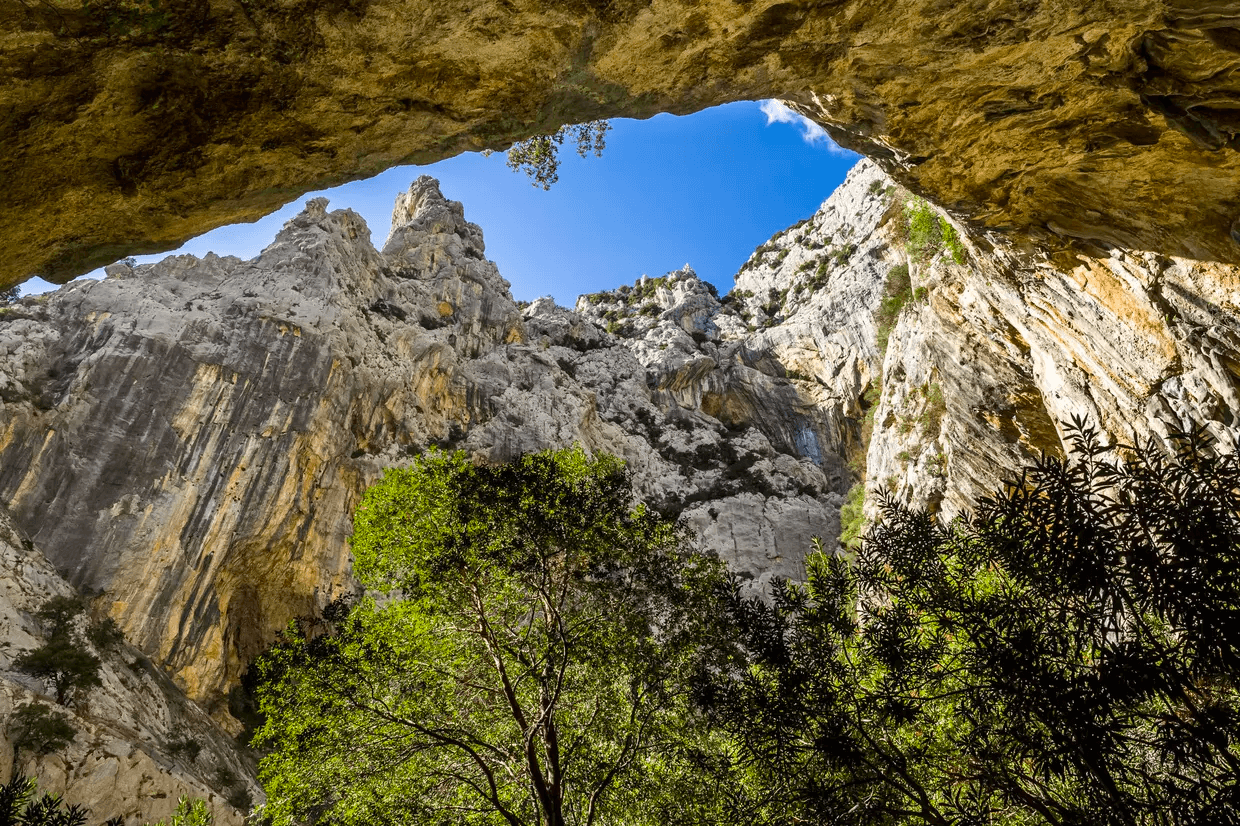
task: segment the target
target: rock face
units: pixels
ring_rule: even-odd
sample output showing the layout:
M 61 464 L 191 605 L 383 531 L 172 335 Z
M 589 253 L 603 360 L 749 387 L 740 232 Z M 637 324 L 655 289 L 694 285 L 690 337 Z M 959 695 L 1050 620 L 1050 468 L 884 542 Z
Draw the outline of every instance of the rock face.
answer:
M 980 495 L 994 491 L 1004 476 L 1042 452 L 1062 452 L 1063 425 L 1080 415 L 1121 443 L 1158 438 L 1202 424 L 1225 447 L 1240 437 L 1240 271 L 1230 266 L 1120 250 L 1064 268 L 1048 257 L 1025 256 L 995 244 L 986 254 L 973 244 L 966 267 L 939 256 L 917 277 L 928 297 L 905 310 L 892 334 L 883 369 L 885 380 L 868 457 L 871 482 L 898 491 L 910 502 L 941 502 L 947 514 L 959 512 Z
M 220 826 L 241 826 L 244 816 L 226 800 L 262 796 L 249 776 L 251 768 L 238 757 L 236 743 L 180 692 L 165 675 L 132 646 L 122 645 L 118 651 L 102 652 L 101 685 L 92 689 L 71 708 L 59 708 L 41 682 L 13 669 L 12 662 L 19 653 L 45 643 L 35 614 L 48 598 L 75 595 L 74 591 L 0 508 L 0 655 L 0 720 L 8 721 L 17 706 L 38 702 L 68 716 L 77 733 L 68 748 L 42 757 L 13 747 L 8 726 L 0 726 L 0 781 L 7 781 L 15 769 L 39 780 L 40 791 L 63 795 L 66 801 L 90 808 L 96 822 L 121 814 L 130 825 L 169 816 L 181 795 L 205 799 Z
M 836 294 L 804 295 L 797 323 L 750 333 L 742 305 L 722 305 L 690 269 L 584 301 L 576 314 L 545 300 L 519 309 L 494 265 L 485 259 L 482 232 L 424 176 L 397 200 L 391 235 L 379 253 L 359 217 L 312 200 L 256 260 L 175 257 L 156 265 L 111 267 L 106 281 L 75 283 L 48 297 L 25 299 L 0 316 L 0 490 L 19 523 L 76 586 L 93 592 L 135 643 L 226 722 L 225 697 L 242 671 L 292 617 L 309 614 L 351 587 L 347 538 L 353 504 L 381 470 L 436 444 L 461 448 L 482 459 L 501 461 L 528 451 L 577 443 L 626 458 L 646 501 L 685 521 L 760 588 L 773 576 L 797 576 L 813 535 L 834 541 L 840 496 L 852 483 L 843 455 L 856 448 L 855 398 L 873 367 L 873 347 L 836 365 L 834 359 L 867 336 L 878 288 L 873 262 Z M 601 326 L 631 315 L 614 336 Z M 825 238 L 837 229 L 816 226 L 805 234 Z M 771 268 L 755 260 L 755 286 Z M 848 193 L 879 174 L 868 168 Z
M 38 274 L 59 281 L 130 253 L 165 250 L 214 226 L 254 218 L 308 190 L 367 176 L 397 163 L 426 162 L 551 131 L 561 124 L 609 116 L 647 117 L 663 110 L 681 114 L 729 101 L 783 97 L 822 122 L 837 140 L 872 157 L 900 180 L 975 225 L 1006 233 L 1010 241 L 1097 251 L 1114 246 L 1227 262 L 1240 260 L 1231 229 L 1240 212 L 1240 156 L 1236 155 L 1240 16 L 1230 6 L 1174 0 L 1096 0 L 1067 4 L 982 0 L 966 3 L 779 0 L 681 0 L 514 4 L 492 0 L 221 0 L 208 4 L 171 0 L 154 7 L 126 0 L 66 0 L 52 4 L 7 3 L 0 14 L 0 179 L 6 183 L 0 230 L 6 252 L 0 279 L 5 285 Z
M 210 794 L 209 766 L 241 765 L 219 728 L 241 728 L 227 713 L 238 676 L 286 622 L 351 589 L 347 540 L 351 509 L 369 481 L 431 445 L 454 446 L 488 462 L 574 442 L 625 458 L 646 501 L 683 521 L 759 589 L 776 576 L 798 576 L 814 536 L 835 547 L 843 495 L 858 483 L 952 515 L 1040 452 L 1061 452 L 1065 420 L 1082 414 L 1117 439 L 1160 437 L 1199 421 L 1228 442 L 1240 434 L 1240 272 L 1231 266 L 1116 249 L 1100 257 L 1041 256 L 957 224 L 962 254 L 910 262 L 903 239 L 906 192 L 874 165 L 863 161 L 814 216 L 776 235 L 754 253 L 723 300 L 689 268 L 581 298 L 572 312 L 547 299 L 518 307 L 485 251 L 481 230 L 425 176 L 397 199 L 391 233 L 379 252 L 359 216 L 312 200 L 257 259 L 175 257 L 136 269 L 116 264 L 105 281 L 80 283 L 0 309 L 0 496 L 11 505 L 15 528 L 0 520 L 6 590 L 0 597 L 9 649 L 0 648 L 0 716 L 40 687 L 8 669 L 14 649 L 35 644 L 31 614 L 46 596 L 78 587 L 121 624 L 131 643 L 176 680 L 109 661 L 105 687 L 77 718 L 83 733 L 66 758 L 48 758 L 38 770 L 105 809 L 136 812 L 153 789 Z M 900 267 L 912 265 L 908 301 L 895 322 L 880 329 L 876 314 Z M 177 733 L 187 727 L 211 742 L 209 754 L 192 766 L 168 756 Z

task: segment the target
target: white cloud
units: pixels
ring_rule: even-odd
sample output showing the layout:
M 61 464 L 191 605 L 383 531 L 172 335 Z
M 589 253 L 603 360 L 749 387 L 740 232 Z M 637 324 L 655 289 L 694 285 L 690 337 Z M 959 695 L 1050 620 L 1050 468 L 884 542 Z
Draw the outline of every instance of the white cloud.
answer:
M 760 109 L 767 119 L 767 126 L 776 123 L 786 123 L 800 128 L 803 140 L 812 145 L 822 146 L 832 153 L 845 154 L 847 152 L 832 141 L 822 126 L 800 114 L 795 112 L 777 100 L 770 99 L 761 101 Z

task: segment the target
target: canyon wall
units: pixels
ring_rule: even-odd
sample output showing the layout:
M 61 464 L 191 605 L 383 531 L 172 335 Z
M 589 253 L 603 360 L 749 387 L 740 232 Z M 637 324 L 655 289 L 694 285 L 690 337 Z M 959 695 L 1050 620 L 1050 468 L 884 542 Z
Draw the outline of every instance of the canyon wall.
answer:
M 358 215 L 311 200 L 257 259 L 181 256 L 138 268 L 114 264 L 103 282 L 80 282 L 0 308 L 0 495 L 13 512 L 4 550 L 6 639 L 27 648 L 37 639 L 31 616 L 41 598 L 77 589 L 90 595 L 96 615 L 116 618 L 139 657 L 154 661 L 149 675 L 109 662 L 104 715 L 88 704 L 72 752 L 35 767 L 102 807 L 137 813 L 152 794 L 228 794 L 207 772 L 215 764 L 245 766 L 227 737 L 239 733 L 237 678 L 287 622 L 350 590 L 348 538 L 351 509 L 369 481 L 432 445 L 463 449 L 479 460 L 502 461 L 525 451 L 576 444 L 625 458 L 641 496 L 724 556 L 753 589 L 764 589 L 775 576 L 799 576 L 813 536 L 835 548 L 846 494 L 858 485 L 954 515 L 1040 453 L 1061 454 L 1068 417 L 1081 414 L 1119 440 L 1165 436 L 1199 422 L 1227 444 L 1240 434 L 1240 276 L 1228 265 L 1118 249 L 1093 257 L 1039 253 L 956 223 L 962 250 L 910 261 L 904 238 L 908 192 L 872 163 L 862 161 L 815 215 L 769 239 L 740 269 L 733 292 L 721 299 L 688 268 L 580 298 L 572 311 L 547 299 L 519 306 L 486 252 L 481 230 L 425 176 L 399 197 L 382 251 Z M 170 756 L 171 742 L 186 725 L 213 744 L 199 766 Z M 0 712 L 36 695 L 40 687 L 13 671 L 7 648 Z M 902 267 L 910 267 L 903 311 L 884 321 L 878 311 Z
M 167 676 L 137 649 L 123 643 L 112 650 L 94 651 L 102 661 L 99 686 L 74 692 L 77 696 L 71 707 L 58 707 L 46 684 L 14 668 L 13 661 L 24 651 L 39 647 L 47 641 L 36 614 L 45 602 L 56 597 L 73 597 L 77 593 L 56 571 L 26 534 L 15 526 L 6 511 L 0 507 L 0 653 L 0 733 L 0 782 L 6 782 L 15 770 L 38 780 L 40 793 L 63 795 L 66 801 L 91 809 L 92 824 L 120 814 L 131 825 L 169 816 L 182 795 L 205 800 L 218 826 L 241 826 L 250 801 L 262 796 L 251 776 L 253 766 L 242 757 L 235 741 L 219 728 L 200 707 L 187 700 Z M 10 721 L 16 709 L 28 704 L 41 705 L 65 716 L 76 733 L 67 747 L 42 755 L 16 745 Z
M 839 142 L 872 157 L 891 174 L 978 228 L 1003 232 L 1011 243 L 1093 252 L 1113 246 L 1236 263 L 1240 256 L 1231 226 L 1240 215 L 1240 156 L 1236 154 L 1240 87 L 1240 15 L 1230 5 L 1168 0 L 1088 0 L 1081 2 L 895 0 L 604 0 L 512 3 L 507 0 L 165 0 L 156 6 L 129 0 L 61 0 L 0 5 L 0 179 L 6 187 L 0 210 L 0 283 L 7 285 L 37 274 L 58 282 L 130 254 L 168 249 L 212 227 L 257 218 L 306 191 L 368 176 L 399 163 L 422 163 L 554 131 L 558 125 L 600 118 L 682 114 L 730 101 L 783 97 L 822 123 Z
M 103 282 L 78 282 L 51 295 L 23 299 L 0 317 L 0 493 L 23 528 L 75 586 L 94 593 L 131 639 L 227 724 L 227 695 L 244 669 L 289 621 L 352 589 L 347 538 L 353 505 L 381 470 L 436 444 L 463 449 L 482 460 L 501 461 L 523 452 L 578 443 L 626 458 L 642 496 L 669 515 L 682 517 L 759 589 L 773 576 L 797 576 L 812 536 L 836 535 L 839 497 L 852 484 L 844 457 L 858 442 L 850 415 L 865 368 L 851 367 L 826 385 L 789 375 L 778 350 L 800 346 L 799 370 L 832 375 L 834 358 L 865 334 L 796 332 L 783 344 L 749 331 L 689 269 L 625 290 L 578 314 L 544 300 L 521 309 L 485 253 L 481 230 L 425 176 L 397 201 L 391 234 L 380 253 L 359 216 L 312 201 L 256 260 L 178 257 L 134 270 L 116 264 Z M 841 319 L 875 302 L 882 282 L 871 273 L 842 293 L 813 299 Z M 606 308 L 628 320 L 615 336 L 593 321 Z

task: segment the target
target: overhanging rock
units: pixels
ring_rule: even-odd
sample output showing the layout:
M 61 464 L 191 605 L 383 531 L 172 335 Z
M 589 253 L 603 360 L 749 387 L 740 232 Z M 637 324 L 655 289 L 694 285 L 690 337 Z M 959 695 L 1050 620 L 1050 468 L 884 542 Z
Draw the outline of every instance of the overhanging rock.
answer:
M 1190 3 L 1140 0 L 1054 4 L 1005 0 L 872 2 L 686 0 L 545 2 L 494 0 L 169 0 L 155 9 L 122 0 L 8 4 L 0 12 L 0 179 L 5 185 L 0 230 L 6 251 L 0 282 L 13 283 L 37 274 L 58 282 L 127 254 L 162 250 L 224 223 L 255 219 L 306 191 L 374 174 L 394 164 L 435 160 L 601 117 L 686 113 L 731 100 L 786 98 L 824 124 L 837 140 L 878 160 L 896 178 L 973 223 L 1041 247 L 1097 249 L 1112 245 L 1233 263 L 1240 261 L 1232 226 L 1240 215 L 1240 158 L 1234 150 L 1240 125 L 1240 16 Z

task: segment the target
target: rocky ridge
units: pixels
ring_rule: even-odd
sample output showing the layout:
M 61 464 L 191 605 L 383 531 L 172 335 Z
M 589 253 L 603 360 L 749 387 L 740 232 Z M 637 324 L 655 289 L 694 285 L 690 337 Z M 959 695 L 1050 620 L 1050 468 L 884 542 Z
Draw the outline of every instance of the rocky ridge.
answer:
M 969 253 L 964 267 L 942 253 L 915 273 L 915 284 L 925 289 L 925 299 L 910 302 L 894 327 L 883 364 L 884 381 L 867 459 L 871 488 L 886 487 L 908 502 L 942 506 L 948 516 L 965 510 L 980 496 L 993 491 L 1017 468 L 1043 453 L 1062 454 L 1065 425 L 1075 416 L 1083 417 L 1113 440 L 1129 444 L 1152 437 L 1165 442 L 1173 433 L 1201 426 L 1225 448 L 1240 438 L 1240 303 L 1240 270 L 1232 266 L 1120 249 L 1070 260 L 1022 253 L 992 237 L 960 233 Z
M 863 278 L 839 297 L 805 297 L 807 302 L 843 303 L 827 326 L 860 319 L 861 331 L 815 330 L 813 324 L 750 332 L 739 309 L 724 305 L 687 269 L 645 287 L 660 310 L 641 319 L 643 334 L 609 335 L 602 304 L 575 313 L 545 300 L 521 309 L 486 254 L 481 231 L 424 176 L 399 198 L 384 250 L 374 250 L 360 217 L 313 200 L 255 261 L 182 256 L 136 269 L 116 264 L 103 282 L 77 282 L 46 298 L 25 299 L 0 316 L 0 487 L 17 520 L 75 586 L 94 592 L 132 640 L 228 725 L 226 698 L 244 669 L 291 617 L 310 614 L 350 587 L 347 538 L 352 506 L 381 470 L 434 444 L 464 449 L 482 460 L 501 461 L 523 452 L 578 443 L 626 458 L 645 499 L 685 521 L 759 588 L 773 576 L 797 576 L 812 536 L 836 536 L 839 498 L 852 482 L 844 458 L 858 443 L 852 420 L 858 389 L 872 369 L 863 354 L 843 370 L 812 355 L 819 342 L 863 340 L 877 290 Z M 867 167 L 840 191 L 864 189 L 877 172 Z M 766 278 L 771 266 L 755 263 L 753 278 Z
M 758 588 L 776 576 L 797 576 L 812 536 L 835 542 L 843 497 L 856 483 L 954 515 L 1033 456 L 1063 450 L 1062 423 L 1082 413 L 1117 438 L 1159 436 L 1201 420 L 1221 440 L 1236 437 L 1240 365 L 1239 277 L 1231 266 L 1115 249 L 1103 257 L 1035 254 L 955 222 L 965 256 L 909 261 L 902 238 L 906 192 L 868 161 L 860 163 L 815 216 L 774 236 L 741 268 L 733 293 L 721 299 L 688 268 L 580 299 L 573 311 L 545 299 L 520 307 L 486 253 L 481 231 L 425 177 L 398 198 L 388 241 L 377 251 L 361 218 L 313 200 L 254 261 L 183 256 L 133 269 L 117 264 L 103 282 L 79 283 L 0 311 L 0 489 L 16 521 L 72 585 L 95 595 L 95 610 L 116 617 L 132 641 L 232 734 L 241 726 L 227 714 L 238 676 L 290 617 L 309 614 L 352 586 L 348 571 L 348 515 L 367 483 L 431 444 L 463 449 L 482 460 L 501 461 L 526 451 L 578 443 L 625 458 L 646 501 L 684 522 Z M 896 270 L 911 264 L 909 295 L 895 324 L 881 330 L 875 315 Z

